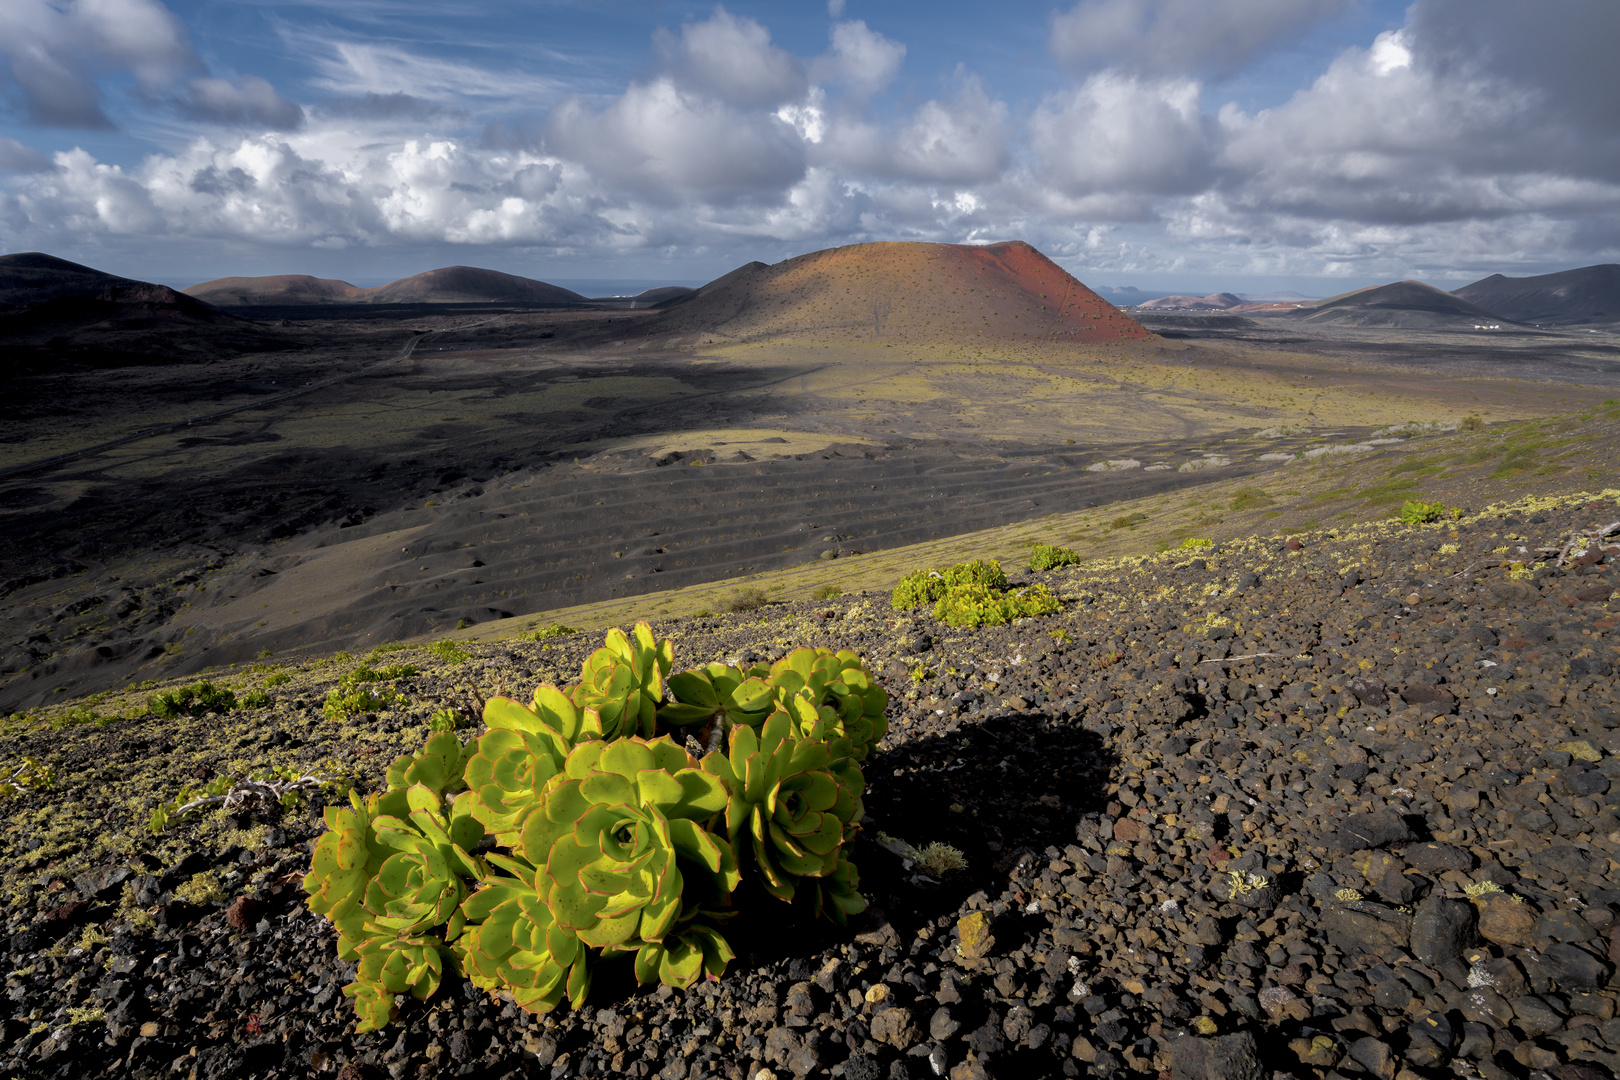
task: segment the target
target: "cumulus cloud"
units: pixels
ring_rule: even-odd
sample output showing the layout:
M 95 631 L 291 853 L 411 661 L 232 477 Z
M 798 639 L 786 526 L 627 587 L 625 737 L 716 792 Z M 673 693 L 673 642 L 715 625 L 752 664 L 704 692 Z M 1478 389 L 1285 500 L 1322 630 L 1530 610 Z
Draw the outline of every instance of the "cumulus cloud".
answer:
M 1052 17 L 1051 46 L 1058 58 L 1083 66 L 1122 67 L 1152 75 L 1223 74 L 1233 72 L 1272 47 L 1295 38 L 1344 12 L 1354 0 L 1084 0 Z
M 816 114 L 813 125 L 801 124 L 801 131 L 824 129 L 814 160 L 876 178 L 926 184 L 963 185 L 993 181 L 1005 171 L 1011 158 L 1008 143 L 1009 114 L 1006 104 L 989 96 L 978 77 L 959 73 L 955 93 L 946 98 L 927 100 L 896 124 L 888 125 L 857 116 Z
M 1149 79 L 1110 71 L 1093 75 L 1075 88 L 1042 101 L 1030 120 L 1031 144 L 1041 163 L 1044 178 L 1067 196 L 1125 193 L 1141 196 L 1196 193 L 1209 183 L 1211 146 L 1205 134 L 1199 83 L 1186 79 Z
M 807 87 L 806 69 L 798 57 L 772 44 L 768 30 L 752 18 L 738 18 L 717 5 L 710 19 L 684 25 L 678 36 L 662 28 L 654 37 L 655 48 L 670 78 L 684 88 L 703 93 L 736 107 L 774 107 L 803 96 Z
M 906 46 L 868 28 L 863 20 L 836 23 L 831 32 L 831 47 L 828 53 L 812 62 L 810 73 L 813 81 L 837 83 L 858 96 L 869 96 L 887 87 L 898 73 L 906 55 Z
M 686 90 L 672 79 L 667 77 L 635 84 L 600 112 L 581 99 L 568 100 L 552 111 L 547 128 L 547 145 L 553 152 L 582 164 L 605 181 L 655 201 L 668 202 L 696 199 L 726 202 L 784 188 L 802 177 L 805 165 L 802 142 L 792 128 L 772 114 L 746 111 Z
M 142 86 L 152 91 L 167 83 L 178 71 L 197 66 L 180 21 L 157 0 L 69 0 L 65 4 L 44 0 L 9 0 L 0 6 L 0 52 L 28 120 L 41 125 L 87 128 L 109 128 L 113 126 L 103 109 L 97 77 L 109 71 L 129 71 Z

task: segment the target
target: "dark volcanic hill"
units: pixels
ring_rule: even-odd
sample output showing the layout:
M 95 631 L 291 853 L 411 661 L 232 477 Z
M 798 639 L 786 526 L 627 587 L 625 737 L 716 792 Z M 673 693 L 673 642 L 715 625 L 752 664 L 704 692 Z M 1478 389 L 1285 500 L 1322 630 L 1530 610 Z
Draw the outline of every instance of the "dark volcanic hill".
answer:
M 283 306 L 351 301 L 366 291 L 345 281 L 296 274 L 255 277 L 227 277 L 191 286 L 183 291 L 186 295 L 220 307 L 243 306 Z
M 263 329 L 166 286 L 116 276 L 46 254 L 34 252 L 0 256 L 0 339 L 7 345 L 0 357 L 0 377 L 59 363 L 98 366 L 203 359 L 210 350 L 263 351 L 289 347 L 287 342 Z
M 1287 316 L 1321 324 L 1356 327 L 1424 329 L 1461 328 L 1512 321 L 1449 293 L 1422 282 L 1409 280 L 1342 294 L 1290 312 Z
M 545 282 L 486 269 L 463 266 L 453 266 L 428 271 L 373 289 L 363 290 L 357 299 L 366 303 L 466 303 L 492 301 L 515 303 L 559 304 L 581 302 L 585 298 L 571 291 Z
M 379 304 L 465 303 L 568 304 L 583 302 L 585 298 L 569 290 L 537 280 L 476 267 L 452 266 L 424 272 L 367 290 L 337 279 L 321 279 L 306 275 L 280 275 L 264 277 L 227 277 L 191 286 L 183 291 L 189 296 L 224 306 L 285 306 L 352 303 Z
M 707 285 L 688 298 L 665 305 L 668 315 L 659 331 L 742 339 L 801 337 L 820 339 L 965 342 L 1045 339 L 1084 342 L 1148 339 L 1150 333 L 1027 243 L 1018 241 L 984 245 L 888 242 L 858 244 L 810 253 L 774 265 L 752 262 Z
M 1513 278 L 1495 274 L 1454 291 L 1457 297 L 1522 323 L 1566 325 L 1620 321 L 1620 264 L 1602 264 L 1537 276 Z

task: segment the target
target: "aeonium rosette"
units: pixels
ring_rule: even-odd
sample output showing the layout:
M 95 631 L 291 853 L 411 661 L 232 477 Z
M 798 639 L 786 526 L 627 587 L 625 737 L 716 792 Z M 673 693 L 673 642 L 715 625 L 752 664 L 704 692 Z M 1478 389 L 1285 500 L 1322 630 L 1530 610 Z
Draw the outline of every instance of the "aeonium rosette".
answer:
M 723 785 L 666 736 L 651 740 L 633 738 L 580 744 L 569 755 L 564 773 L 549 783 L 540 806 L 524 822 L 517 852 L 528 863 L 543 870 L 545 903 L 555 920 L 589 946 L 611 953 L 636 952 L 638 977 L 650 972 L 688 983 L 704 970 L 717 975 L 731 955 L 708 922 L 723 914 L 740 879 L 731 844 L 702 825 L 725 809 L 728 796 Z M 694 949 L 701 962 L 692 970 Z

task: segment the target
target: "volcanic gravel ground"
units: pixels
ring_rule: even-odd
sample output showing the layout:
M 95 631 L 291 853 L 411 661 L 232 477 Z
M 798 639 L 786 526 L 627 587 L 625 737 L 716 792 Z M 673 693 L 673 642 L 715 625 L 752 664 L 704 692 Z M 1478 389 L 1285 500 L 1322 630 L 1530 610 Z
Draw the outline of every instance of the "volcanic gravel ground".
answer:
M 737 1077 L 1021 1077 L 1137 1074 L 1186 1080 L 1332 1077 L 1602 1080 L 1620 1065 L 1615 966 L 1620 951 L 1620 737 L 1613 673 L 1620 546 L 1576 546 L 1566 567 L 1536 561 L 1539 549 L 1620 517 L 1615 493 L 1532 503 L 1432 527 L 1380 524 L 1039 574 L 1067 601 L 1058 615 L 1010 627 L 959 631 L 870 595 L 666 625 L 682 664 L 821 643 L 862 649 L 892 689 L 891 734 L 867 768 L 867 831 L 854 850 L 873 910 L 850 930 L 811 924 L 765 897 L 743 896 L 737 960 L 723 980 L 684 992 L 633 988 L 626 973 L 601 965 L 590 1005 L 533 1019 L 451 977 L 428 1004 L 406 1001 L 395 1027 L 356 1037 L 330 929 L 297 905 L 320 805 L 261 821 L 217 812 L 155 838 L 134 827 L 156 799 L 210 772 L 335 758 L 375 785 L 387 758 L 420 742 L 428 709 L 569 674 L 595 640 L 481 645 L 460 665 L 408 650 L 387 657 L 424 668 L 395 682 L 413 704 L 343 725 L 321 719 L 312 704 L 354 661 L 309 663 L 277 687 L 271 706 L 202 720 L 14 731 L 1 742 L 7 762 L 29 753 L 56 765 L 58 789 L 10 800 L 0 853 L 10 965 L 0 1029 L 0 1070 L 44 1077 L 534 1076 Z M 882 846 L 884 837 L 960 848 L 968 868 L 935 881 Z

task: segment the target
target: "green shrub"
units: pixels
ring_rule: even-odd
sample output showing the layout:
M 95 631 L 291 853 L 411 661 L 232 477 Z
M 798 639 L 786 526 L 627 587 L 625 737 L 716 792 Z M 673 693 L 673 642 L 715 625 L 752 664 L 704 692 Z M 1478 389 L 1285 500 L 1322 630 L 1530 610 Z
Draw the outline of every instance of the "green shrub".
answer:
M 1236 489 L 1230 502 L 1230 509 L 1235 512 L 1270 506 L 1274 501 L 1270 495 L 1261 489 L 1253 487 L 1245 487 Z
M 30 757 L 24 757 L 20 764 L 0 769 L 0 798 L 12 798 L 27 793 L 49 790 L 55 786 L 55 769 Z
M 1043 584 L 1014 592 L 999 592 L 977 583 L 951 587 L 937 603 L 934 612 L 935 618 L 954 626 L 969 628 L 1010 623 L 1016 619 L 1048 613 L 1060 609 L 1060 603 Z
M 238 702 L 233 692 L 204 680 L 166 693 L 151 696 L 148 703 L 149 712 L 158 718 L 171 720 L 183 717 L 200 718 L 210 713 L 224 714 L 237 708 Z
M 1188 537 L 1183 540 L 1178 547 L 1178 550 L 1191 550 L 1212 548 L 1214 544 L 1213 540 L 1204 538 Z
M 554 623 L 546 627 L 538 628 L 519 637 L 523 640 L 539 641 L 567 636 L 579 633 L 581 629 L 568 627 L 561 623 Z
M 278 672 L 268 676 L 263 684 L 267 687 L 274 687 L 286 684 L 291 681 L 291 674 L 284 672 Z
M 908 575 L 896 586 L 891 596 L 891 606 L 896 609 L 909 609 L 938 601 L 951 588 L 962 585 L 975 584 L 997 590 L 1006 589 L 1007 579 L 1000 562 L 995 560 L 976 560 L 955 565 L 944 570 L 917 570 Z
M 405 701 L 403 695 L 391 690 L 372 690 L 372 684 L 411 677 L 420 673 L 414 665 L 393 665 L 377 669 L 363 665 L 342 676 L 337 686 L 328 692 L 322 707 L 328 719 L 336 721 L 360 714 L 390 708 Z
M 1458 512 L 1439 502 L 1427 503 L 1416 500 L 1407 500 L 1400 509 L 1400 521 L 1409 524 L 1420 524 L 1458 516 Z
M 764 589 L 757 587 L 741 587 L 734 591 L 725 601 L 725 609 L 730 612 L 735 613 L 753 612 L 765 607 L 769 601 L 769 597 Z
M 842 923 L 866 907 L 847 849 L 863 817 L 861 761 L 884 735 L 887 697 L 853 653 L 798 648 L 774 664 L 741 669 L 718 664 L 671 675 L 674 648 L 642 623 L 631 636 L 616 629 L 583 666 L 579 683 L 538 688 L 530 704 L 497 697 L 485 703 L 485 734 L 466 747 L 449 730 L 432 733 L 418 755 L 400 757 L 387 769 L 387 790 L 330 807 L 304 885 L 311 911 L 327 917 L 337 931 L 339 959 L 355 963 L 356 977 L 342 992 L 354 1002 L 360 1033 L 378 1030 L 397 1017 L 396 995 L 426 999 L 436 992 L 448 963 L 477 988 L 539 1015 L 566 999 L 579 1008 L 589 995 L 593 967 L 622 958 L 639 981 L 681 988 L 722 975 L 734 955 L 720 929 L 746 876 L 768 894 Z M 699 762 L 669 736 L 700 725 L 715 728 L 722 745 Z
M 445 663 L 458 664 L 466 662 L 472 658 L 472 654 L 453 641 L 446 639 L 426 646 L 427 650 L 435 654 Z
M 1476 431 L 1481 430 L 1484 426 L 1484 422 L 1482 417 L 1476 414 L 1469 414 L 1463 418 L 1460 425 L 1461 429 L 1467 431 Z
M 1111 521 L 1109 527 L 1114 529 L 1133 528 L 1140 523 L 1148 520 L 1148 514 L 1138 512 L 1119 517 Z
M 271 697 L 261 690 L 252 690 L 243 695 L 239 702 L 240 708 L 262 708 L 271 704 Z
M 1083 561 L 1079 555 L 1071 549 L 1043 544 L 1035 544 L 1028 565 L 1031 571 L 1043 571 L 1066 565 L 1078 565 Z
M 836 584 L 825 584 L 816 588 L 811 594 L 812 599 L 818 601 L 826 601 L 841 596 L 844 590 Z

